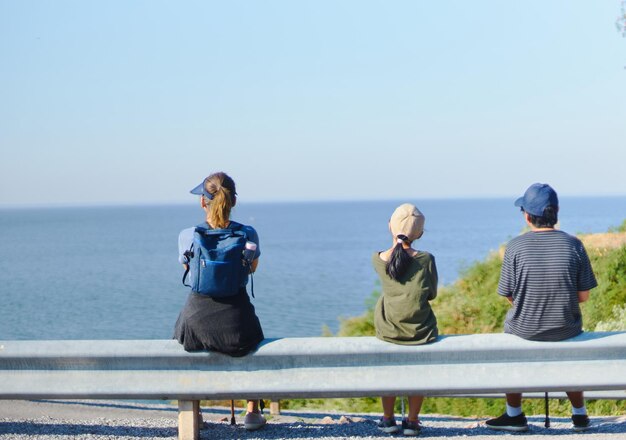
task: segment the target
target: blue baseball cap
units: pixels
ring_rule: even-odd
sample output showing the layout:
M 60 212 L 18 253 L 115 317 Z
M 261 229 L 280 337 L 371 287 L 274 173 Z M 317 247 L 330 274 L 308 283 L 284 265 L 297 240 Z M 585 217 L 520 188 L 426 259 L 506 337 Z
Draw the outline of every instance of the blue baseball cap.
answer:
M 526 212 L 535 216 L 543 216 L 546 207 L 551 206 L 558 208 L 558 199 L 557 194 L 554 189 L 547 184 L 535 183 L 530 186 L 526 191 L 523 196 L 519 198 L 515 201 L 514 205 L 522 208 Z

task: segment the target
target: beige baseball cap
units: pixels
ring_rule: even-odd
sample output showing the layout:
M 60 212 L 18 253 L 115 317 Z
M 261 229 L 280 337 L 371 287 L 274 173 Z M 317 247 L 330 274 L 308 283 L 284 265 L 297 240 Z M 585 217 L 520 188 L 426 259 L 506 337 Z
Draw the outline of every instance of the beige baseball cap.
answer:
M 405 203 L 396 208 L 396 209 L 393 213 L 389 222 L 391 232 L 395 238 L 399 235 L 404 235 L 411 241 L 417 239 L 422 235 L 424 228 L 425 218 L 418 208 L 411 204 Z

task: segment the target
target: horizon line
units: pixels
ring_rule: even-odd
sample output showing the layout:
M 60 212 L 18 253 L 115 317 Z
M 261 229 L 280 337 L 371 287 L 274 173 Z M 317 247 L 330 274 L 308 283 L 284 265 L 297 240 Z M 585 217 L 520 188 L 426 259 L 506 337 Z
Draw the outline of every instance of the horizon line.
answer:
M 366 203 L 410 201 L 460 201 L 483 200 L 514 200 L 520 195 L 514 196 L 491 195 L 493 196 L 452 196 L 440 197 L 432 196 L 418 197 L 366 198 L 309 199 L 257 200 L 243 201 L 245 205 L 272 204 L 287 204 L 346 203 Z M 0 204 L 0 210 L 39 209 L 88 208 L 140 207 L 179 206 L 195 205 L 196 201 L 181 201 L 168 200 L 157 202 L 126 202 L 122 201 L 102 202 L 53 202 L 45 204 L 26 203 L 20 204 L 12 203 Z M 626 198 L 626 194 L 579 195 L 566 194 L 558 197 L 565 199 L 577 198 L 582 199 L 600 198 L 604 199 L 611 198 Z

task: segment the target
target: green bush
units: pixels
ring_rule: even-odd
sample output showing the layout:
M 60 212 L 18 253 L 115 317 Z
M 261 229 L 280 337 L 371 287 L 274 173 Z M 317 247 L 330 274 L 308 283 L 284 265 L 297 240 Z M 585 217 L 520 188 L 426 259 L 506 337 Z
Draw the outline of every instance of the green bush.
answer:
M 611 317 L 605 321 L 602 321 L 597 324 L 594 331 L 626 331 L 626 305 L 622 306 L 615 306 Z
M 382 412 L 380 398 L 376 397 L 368 397 L 364 398 L 346 398 L 324 399 L 295 399 L 281 400 L 281 409 L 294 409 L 327 410 L 340 411 L 348 413 L 371 413 Z
M 426 414 L 441 414 L 464 417 L 497 417 L 505 410 L 505 398 L 469 398 L 427 397 L 424 401 L 421 413 Z M 379 397 L 368 397 L 366 398 L 309 399 L 294 399 L 281 401 L 281 409 L 302 409 L 328 411 L 329 410 L 355 414 L 364 413 L 382 413 L 382 405 Z M 626 401 L 620 400 L 588 400 L 586 404 L 589 415 L 623 415 Z M 550 415 L 556 417 L 569 417 L 571 413 L 571 407 L 569 401 L 564 399 L 549 398 L 549 405 Z M 529 415 L 540 415 L 545 413 L 545 404 L 542 398 L 524 398 L 523 403 L 524 412 Z M 399 397 L 396 402 L 395 412 L 398 416 L 401 412 L 401 402 Z M 405 399 L 405 411 L 409 410 Z
M 497 294 L 497 288 L 502 261 L 498 254 L 493 253 L 483 261 L 475 263 L 463 272 L 459 279 L 454 284 L 440 288 L 438 296 L 431 305 L 437 317 L 440 334 L 468 334 L 502 332 L 505 315 L 510 306 L 507 300 Z
M 337 336 L 375 336 L 374 317 L 374 311 L 376 303 L 381 294 L 379 290 L 375 290 L 366 301 L 366 310 L 364 314 L 358 317 L 340 318 L 340 327 Z
M 620 307 L 626 304 L 626 246 L 614 249 L 607 249 L 589 250 L 590 259 L 598 282 L 598 287 L 592 290 L 589 300 L 581 306 L 584 328 L 588 331 L 593 331 L 602 322 L 608 323 L 619 319 Z

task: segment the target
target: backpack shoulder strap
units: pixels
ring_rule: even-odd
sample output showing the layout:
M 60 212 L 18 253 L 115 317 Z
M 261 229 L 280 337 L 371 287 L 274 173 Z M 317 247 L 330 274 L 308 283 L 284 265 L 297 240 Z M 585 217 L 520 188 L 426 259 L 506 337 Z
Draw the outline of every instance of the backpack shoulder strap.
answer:
M 182 284 L 187 287 L 192 287 L 185 282 L 185 281 L 190 271 L 190 268 L 191 260 L 194 256 L 194 244 L 193 242 L 188 250 L 184 252 L 184 256 L 186 261 L 185 267 L 185 271 L 182 278 Z

